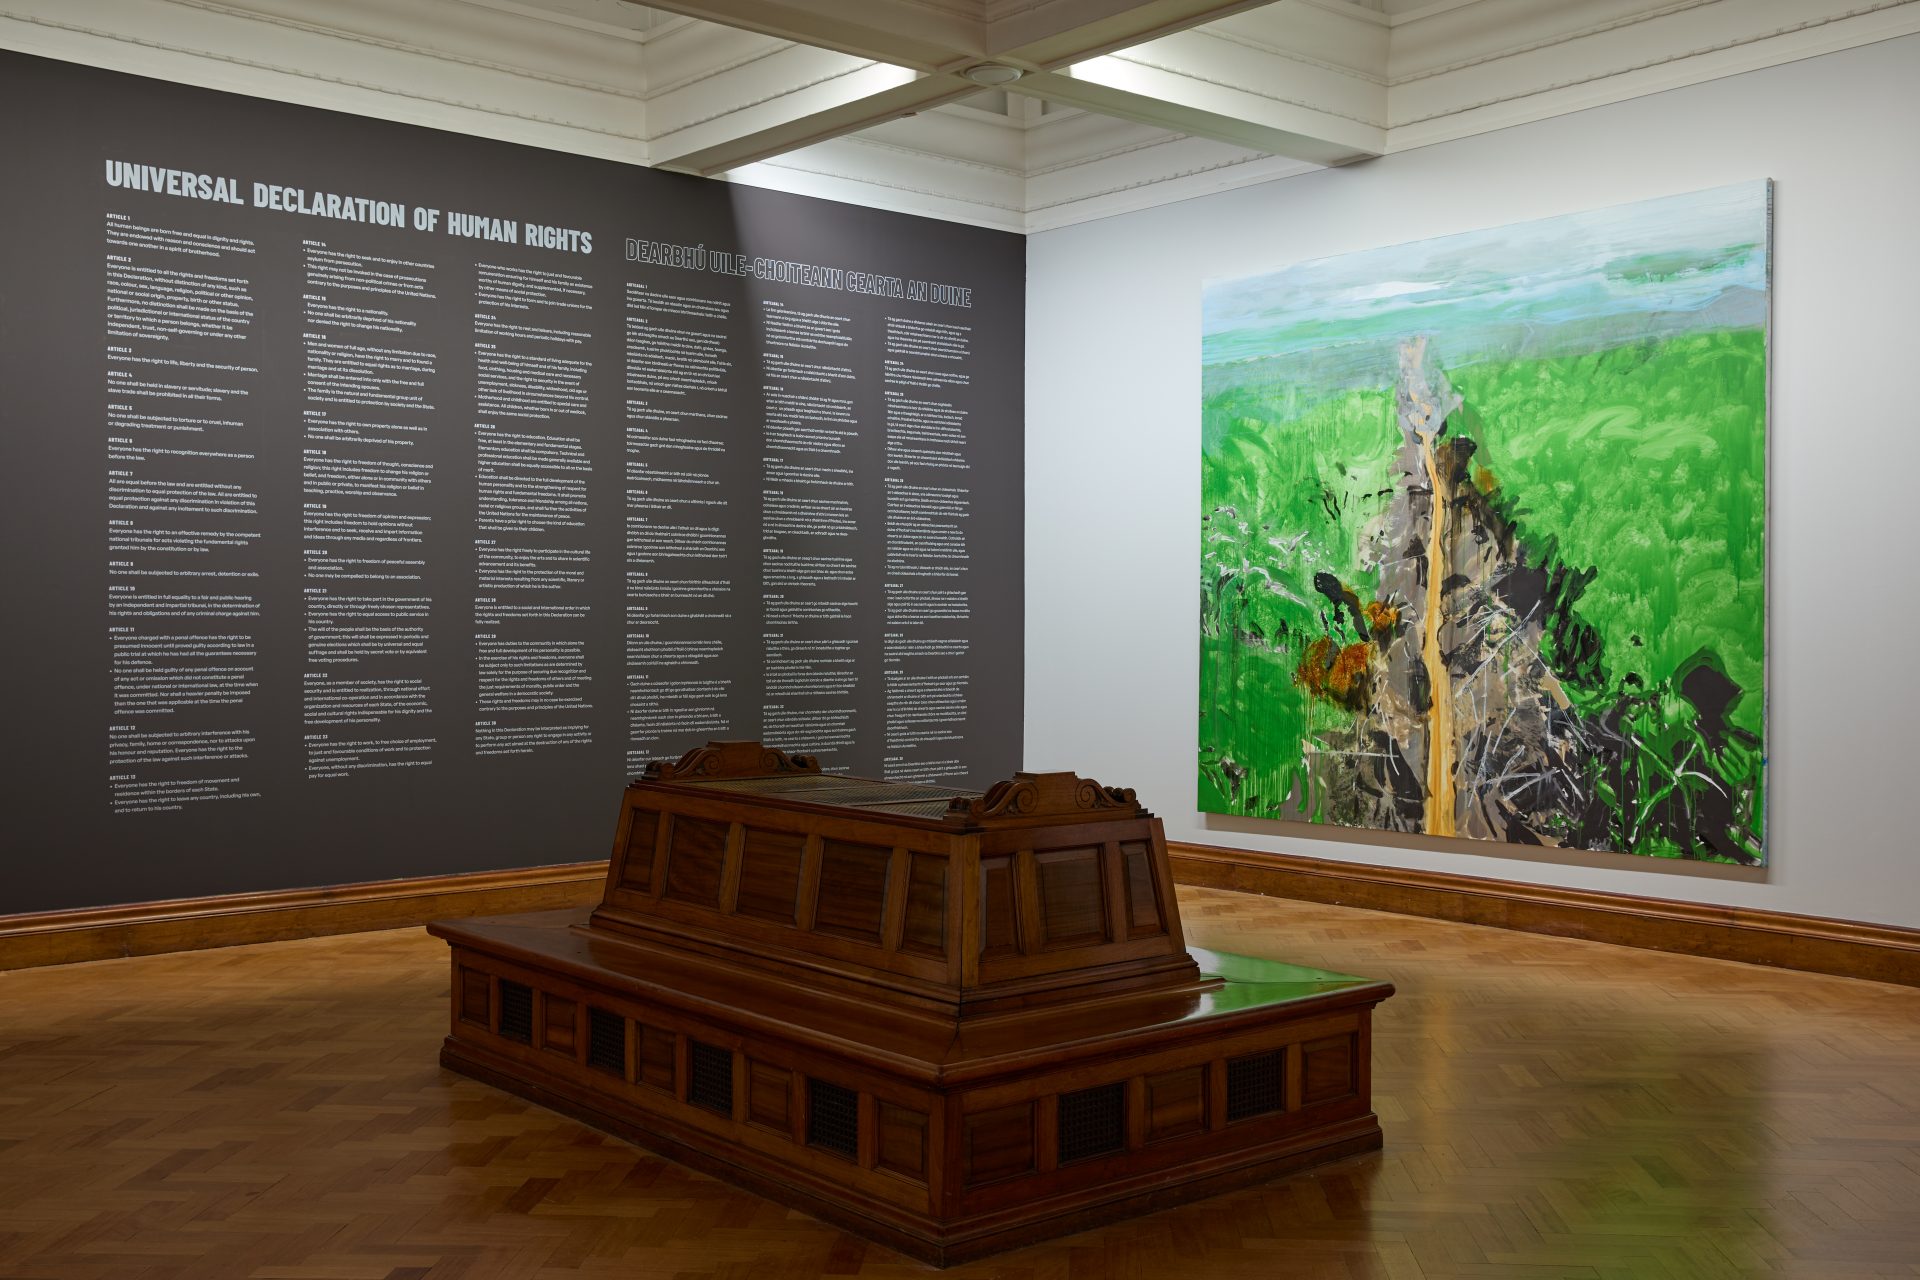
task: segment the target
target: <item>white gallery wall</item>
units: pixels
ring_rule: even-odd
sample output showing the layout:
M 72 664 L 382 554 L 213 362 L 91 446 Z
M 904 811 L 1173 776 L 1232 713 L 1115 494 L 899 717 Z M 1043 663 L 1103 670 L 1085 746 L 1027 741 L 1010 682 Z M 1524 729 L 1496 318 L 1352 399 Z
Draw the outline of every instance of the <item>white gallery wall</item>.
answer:
M 1920 141 L 1920 37 L 1906 37 L 1388 157 L 1031 236 L 1028 289 L 1026 767 L 1070 769 L 1137 790 L 1179 841 L 1920 927 Z M 1760 869 L 1674 864 L 1623 855 L 1527 849 L 1203 815 L 1196 811 L 1201 284 L 1209 278 L 1250 274 L 1301 260 L 1765 177 L 1775 179 L 1769 582 L 1770 866 Z

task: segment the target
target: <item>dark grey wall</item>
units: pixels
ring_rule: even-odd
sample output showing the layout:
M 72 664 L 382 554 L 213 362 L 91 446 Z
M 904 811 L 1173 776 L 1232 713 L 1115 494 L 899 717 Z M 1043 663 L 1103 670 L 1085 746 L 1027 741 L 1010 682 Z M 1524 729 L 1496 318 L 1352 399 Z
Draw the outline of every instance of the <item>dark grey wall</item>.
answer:
M 1022 728 L 1022 367 L 1025 255 L 1023 238 L 0 53 L 0 117 L 9 121 L 7 198 L 0 205 L 0 532 L 0 664 L 7 686 L 0 828 L 0 913 L 556 862 L 604 854 L 624 776 L 712 736 L 762 736 L 854 773 L 983 784 L 1018 767 Z M 260 205 L 254 184 L 401 205 L 401 227 Z M 513 222 L 520 244 L 449 235 L 453 212 Z M 170 168 L 182 194 L 109 185 Z M 584 234 L 556 247 L 525 244 L 528 223 Z

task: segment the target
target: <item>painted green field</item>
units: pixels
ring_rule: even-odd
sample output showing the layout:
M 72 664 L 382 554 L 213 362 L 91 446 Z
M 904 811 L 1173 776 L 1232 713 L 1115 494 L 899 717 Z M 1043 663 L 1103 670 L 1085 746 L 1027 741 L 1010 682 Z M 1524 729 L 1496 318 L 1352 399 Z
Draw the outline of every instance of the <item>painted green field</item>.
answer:
M 1742 793 L 1739 820 L 1760 848 L 1764 661 L 1765 334 L 1742 328 L 1631 342 L 1595 354 L 1550 359 L 1439 363 L 1464 401 L 1447 430 L 1475 441 L 1474 483 L 1501 508 L 1533 562 L 1593 575 L 1569 608 L 1598 641 L 1581 656 L 1540 650 L 1580 713 L 1617 724 L 1640 755 L 1640 795 L 1618 797 L 1622 848 L 1671 857 L 1684 851 L 1636 817 L 1665 794 L 1712 786 Z M 1308 644 L 1332 631 L 1315 574 L 1332 574 L 1367 600 L 1380 579 L 1366 557 L 1367 532 L 1392 498 L 1399 436 L 1391 387 L 1329 395 L 1260 380 L 1258 364 L 1233 367 L 1233 383 L 1211 367 L 1203 411 L 1203 536 L 1200 698 L 1200 807 L 1208 811 L 1317 820 L 1322 814 L 1288 812 L 1288 798 L 1304 795 L 1303 754 L 1320 732 L 1350 724 L 1355 713 L 1311 696 L 1294 678 Z M 1675 676 L 1704 659 L 1740 691 L 1724 716 L 1733 733 L 1704 736 Z

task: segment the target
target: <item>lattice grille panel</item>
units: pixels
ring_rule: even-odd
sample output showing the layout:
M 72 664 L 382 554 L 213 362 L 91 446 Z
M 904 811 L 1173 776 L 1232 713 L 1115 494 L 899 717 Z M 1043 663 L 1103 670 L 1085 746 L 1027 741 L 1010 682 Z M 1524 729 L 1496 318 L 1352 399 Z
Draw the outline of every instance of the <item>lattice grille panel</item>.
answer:
M 1061 1095 L 1059 1099 L 1058 1128 L 1058 1157 L 1061 1164 L 1119 1151 L 1125 1147 L 1125 1086 L 1123 1082 L 1114 1083 Z
M 733 1107 L 733 1055 L 729 1051 L 694 1040 L 689 1042 L 689 1100 L 695 1104 L 724 1115 L 731 1115 Z
M 530 988 L 523 984 L 503 979 L 500 982 L 500 1035 L 504 1038 L 530 1045 L 532 1037 L 532 993 Z
M 1227 1119 L 1233 1121 L 1284 1109 L 1284 1100 L 1281 1051 L 1271 1052 L 1229 1060 L 1227 1064 Z
M 859 1129 L 858 1096 L 856 1092 L 836 1084 L 808 1078 L 807 1144 L 854 1159 L 858 1154 Z
M 944 799 L 867 805 L 861 807 L 871 812 L 897 815 L 907 817 L 938 819 L 943 818 L 948 811 L 949 801 Z
M 589 1032 L 588 1061 L 591 1066 L 620 1076 L 625 1076 L 626 1050 L 626 1034 L 625 1019 L 618 1015 L 596 1007 L 589 1007 Z

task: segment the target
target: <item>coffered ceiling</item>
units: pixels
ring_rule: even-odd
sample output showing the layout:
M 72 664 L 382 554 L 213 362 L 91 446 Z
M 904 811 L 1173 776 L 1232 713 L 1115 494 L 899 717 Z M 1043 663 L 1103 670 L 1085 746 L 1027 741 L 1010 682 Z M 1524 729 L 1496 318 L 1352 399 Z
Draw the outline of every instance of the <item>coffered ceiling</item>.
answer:
M 0 0 L 0 45 L 226 89 L 1015 230 L 1034 230 L 1399 151 L 1920 30 L 1920 0 L 959 0 L 676 0 L 645 7 L 618 0 Z

